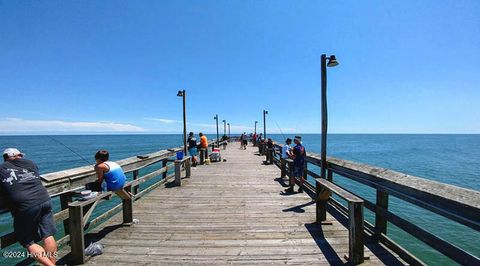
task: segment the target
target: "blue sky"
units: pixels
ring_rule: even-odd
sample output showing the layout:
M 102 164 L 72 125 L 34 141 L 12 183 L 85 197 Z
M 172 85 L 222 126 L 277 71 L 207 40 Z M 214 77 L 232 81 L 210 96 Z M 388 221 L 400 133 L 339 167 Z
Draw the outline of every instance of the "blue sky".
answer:
M 231 123 L 233 132 L 252 131 L 255 119 L 262 128 L 262 109 L 268 109 L 267 125 L 270 132 L 311 133 L 320 132 L 320 83 L 319 58 L 322 53 L 335 54 L 340 62 L 338 67 L 328 69 L 329 131 L 333 133 L 480 133 L 480 1 L 199 1 L 0 1 L 0 98 L 2 105 L 0 112 L 0 134 L 86 133 L 178 133 L 182 131 L 181 99 L 175 95 L 179 89 L 186 89 L 189 130 L 214 132 L 214 114 Z

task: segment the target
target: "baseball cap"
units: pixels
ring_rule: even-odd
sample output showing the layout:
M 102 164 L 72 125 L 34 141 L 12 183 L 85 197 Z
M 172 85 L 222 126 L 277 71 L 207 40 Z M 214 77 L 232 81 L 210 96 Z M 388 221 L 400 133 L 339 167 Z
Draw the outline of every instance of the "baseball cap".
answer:
M 14 157 L 18 155 L 23 156 L 25 156 L 25 154 L 20 152 L 18 149 L 14 148 L 8 148 L 4 150 L 3 154 L 8 156 L 9 157 Z

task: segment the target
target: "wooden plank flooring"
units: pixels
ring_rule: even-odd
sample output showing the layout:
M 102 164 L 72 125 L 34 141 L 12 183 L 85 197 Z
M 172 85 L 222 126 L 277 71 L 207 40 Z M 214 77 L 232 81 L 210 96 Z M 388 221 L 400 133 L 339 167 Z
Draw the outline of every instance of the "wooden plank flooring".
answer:
M 249 265 L 282 264 L 346 264 L 345 256 L 348 252 L 348 230 L 329 214 L 328 218 L 332 225 L 315 225 L 315 205 L 306 193 L 285 194 L 279 177 L 280 171 L 275 165 L 262 165 L 263 157 L 256 155 L 257 148 L 250 147 L 246 150 L 240 150 L 237 143 L 230 143 L 228 149 L 222 152 L 222 157 L 226 162 L 213 163 L 207 166 L 199 166 L 192 169 L 192 178 L 183 179 L 181 187 L 160 187 L 134 203 L 134 218 L 139 219 L 139 223 L 130 227 L 120 225 L 121 215 L 117 215 L 93 231 L 94 235 L 105 245 L 104 254 L 90 259 L 86 264 L 99 265 L 109 265 L 220 264 L 245 264 Z M 364 264 L 378 264 L 399 265 L 404 263 L 383 246 L 373 243 L 366 245 L 365 254 L 370 257 Z

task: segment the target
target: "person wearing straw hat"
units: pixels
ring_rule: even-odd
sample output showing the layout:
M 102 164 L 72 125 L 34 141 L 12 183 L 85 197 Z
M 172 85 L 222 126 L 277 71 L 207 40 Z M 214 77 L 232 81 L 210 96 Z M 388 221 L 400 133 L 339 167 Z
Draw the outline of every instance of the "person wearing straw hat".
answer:
M 54 237 L 56 229 L 53 216 L 51 200 L 46 188 L 43 186 L 37 165 L 31 161 L 23 158 L 26 155 L 15 148 L 9 148 L 3 151 L 4 163 L 0 164 L 0 196 L 10 210 L 13 217 L 14 234 L 18 242 L 27 249 L 29 253 L 35 260 L 44 265 L 55 265 L 57 253 L 57 245 Z M 44 246 L 35 244 L 43 239 Z

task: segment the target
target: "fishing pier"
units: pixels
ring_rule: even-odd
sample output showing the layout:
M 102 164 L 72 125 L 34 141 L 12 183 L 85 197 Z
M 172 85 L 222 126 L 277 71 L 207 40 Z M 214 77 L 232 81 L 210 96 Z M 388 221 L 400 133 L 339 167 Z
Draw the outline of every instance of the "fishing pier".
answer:
M 96 180 L 92 165 L 44 175 L 44 183 L 53 199 L 60 202 L 61 210 L 55 213 L 55 220 L 63 225 L 64 237 L 58 240 L 60 262 L 68 264 L 116 265 L 199 264 L 241 264 L 254 265 L 277 264 L 311 264 L 424 265 L 421 259 L 416 257 L 387 236 L 387 227 L 392 224 L 457 262 L 466 265 L 479 265 L 479 258 L 390 211 L 388 198 L 393 196 L 478 231 L 480 230 L 480 193 L 475 191 L 436 182 L 380 168 L 333 158 L 327 160 L 327 179 L 321 179 L 317 170 L 321 163 L 319 155 L 308 153 L 305 168 L 311 182 L 305 184 L 306 193 L 285 193 L 291 172 L 290 163 L 279 160 L 279 146 L 269 149 L 250 146 L 240 151 L 238 143 L 232 142 L 221 153 L 223 161 L 191 168 L 189 156 L 177 161 L 174 157 L 179 147 L 116 162 L 133 178 L 125 187 L 135 195 L 134 200 L 124 200 L 114 207 L 97 215 L 93 215 L 95 208 L 117 197 L 109 191 L 87 201 L 77 201 L 74 194 L 87 183 Z M 376 200 L 372 202 L 334 183 L 336 174 L 376 189 Z M 98 241 L 105 246 L 102 256 L 86 257 L 84 250 L 89 243 Z M 14 233 L 1 233 L 1 249 L 13 245 L 16 241 Z M 365 219 L 364 209 L 370 209 L 376 216 L 373 225 Z

